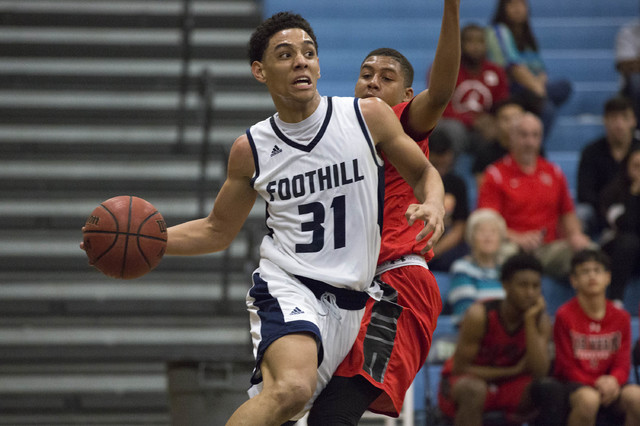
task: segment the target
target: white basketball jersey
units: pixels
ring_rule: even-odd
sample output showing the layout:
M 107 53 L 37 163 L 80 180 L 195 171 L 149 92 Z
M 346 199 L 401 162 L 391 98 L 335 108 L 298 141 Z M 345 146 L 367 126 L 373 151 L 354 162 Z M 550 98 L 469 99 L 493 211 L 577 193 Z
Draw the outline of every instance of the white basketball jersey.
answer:
M 247 132 L 253 152 L 256 171 L 252 183 L 257 192 L 267 201 L 266 224 L 270 231 L 261 244 L 261 256 L 278 265 L 292 275 L 299 275 L 321 281 L 334 286 L 363 291 L 369 287 L 374 276 L 380 245 L 384 191 L 383 162 L 377 154 L 368 129 L 360 111 L 358 98 L 324 98 L 315 114 L 286 131 L 289 135 L 313 132 L 303 141 L 292 139 L 278 126 L 275 116 L 254 125 Z

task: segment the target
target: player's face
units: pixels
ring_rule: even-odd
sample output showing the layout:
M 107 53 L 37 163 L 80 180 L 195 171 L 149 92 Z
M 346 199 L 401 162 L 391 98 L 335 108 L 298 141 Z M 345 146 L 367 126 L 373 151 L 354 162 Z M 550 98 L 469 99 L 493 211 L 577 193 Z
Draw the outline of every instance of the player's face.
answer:
M 484 32 L 478 29 L 470 29 L 465 32 L 461 42 L 461 54 L 468 62 L 479 63 L 486 57 L 486 46 Z
M 636 119 L 632 109 L 629 110 L 612 112 L 604 115 L 604 124 L 606 132 L 608 138 L 615 142 L 620 141 L 627 141 L 631 140 L 636 124 Z
M 578 293 L 586 295 L 596 296 L 605 294 L 606 289 L 610 282 L 611 278 L 611 273 L 605 269 L 603 265 L 595 261 L 588 261 L 578 265 L 571 274 L 570 279 L 571 283 Z
M 472 239 L 472 247 L 475 254 L 484 255 L 496 256 L 501 245 L 502 239 L 500 228 L 496 222 L 487 220 L 488 221 L 481 222 L 477 224 L 473 232 Z
M 525 269 L 516 272 L 512 275 L 511 279 L 504 284 L 507 301 L 520 311 L 523 312 L 535 305 L 541 295 L 541 274 L 537 271 Z
M 410 88 L 405 88 L 403 75 L 400 64 L 393 58 L 386 56 L 371 56 L 364 61 L 361 67 L 359 77 L 356 83 L 355 90 L 355 96 L 359 98 L 377 97 L 381 99 L 389 105 L 394 106 L 404 101 L 411 99 L 412 92 Z
M 304 30 L 297 28 L 282 30 L 272 36 L 265 51 L 262 61 L 252 63 L 252 71 L 257 80 L 266 84 L 276 104 L 280 101 L 293 100 L 301 102 L 308 102 L 317 94 L 316 86 L 320 73 L 319 62 L 315 44 L 312 39 Z

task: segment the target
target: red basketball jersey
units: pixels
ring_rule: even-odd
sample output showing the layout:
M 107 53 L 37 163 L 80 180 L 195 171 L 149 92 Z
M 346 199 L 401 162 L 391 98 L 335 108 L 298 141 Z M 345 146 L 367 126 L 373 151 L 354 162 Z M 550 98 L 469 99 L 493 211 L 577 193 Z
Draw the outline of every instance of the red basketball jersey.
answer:
M 500 300 L 490 300 L 483 302 L 486 312 L 486 321 L 485 334 L 480 344 L 480 348 L 472 364 L 480 366 L 507 367 L 515 365 L 523 358 L 526 352 L 526 340 L 525 329 L 522 323 L 517 329 L 510 332 L 505 329 L 500 317 Z M 450 374 L 453 364 L 453 356 L 445 364 L 442 375 Z
M 425 239 L 417 243 L 415 237 L 423 228 L 423 222 L 417 221 L 411 228 L 406 221 L 405 213 L 409 205 L 419 203 L 415 197 L 412 189 L 400 175 L 393 165 L 382 155 L 385 160 L 385 187 L 384 214 L 381 247 L 378 264 L 397 259 L 404 255 L 411 254 L 420 254 L 426 243 Z M 405 112 L 410 102 L 403 102 L 393 107 L 394 111 L 406 129 L 406 116 Z M 428 138 L 416 142 L 427 157 L 429 153 L 428 144 Z M 428 262 L 433 256 L 433 252 L 429 251 L 424 257 Z

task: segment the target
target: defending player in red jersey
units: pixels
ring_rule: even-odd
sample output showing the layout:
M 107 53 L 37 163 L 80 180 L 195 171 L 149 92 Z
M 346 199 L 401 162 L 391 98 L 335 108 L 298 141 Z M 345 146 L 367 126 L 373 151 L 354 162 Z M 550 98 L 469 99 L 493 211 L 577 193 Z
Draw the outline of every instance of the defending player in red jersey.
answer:
M 308 425 L 355 425 L 366 410 L 397 417 L 401 410 L 405 394 L 426 359 L 442 304 L 438 286 L 426 263 L 433 255 L 431 251 L 425 253 L 424 244 L 416 240 L 420 226 L 407 226 L 406 205 L 414 203 L 414 196 L 410 187 L 403 182 L 396 169 L 385 160 L 385 191 L 382 242 L 377 272 L 386 284 L 383 299 L 377 302 L 369 300 L 356 342 L 325 390 L 315 402 L 308 419 Z M 412 88 L 413 68 L 405 57 L 393 49 L 378 49 L 371 52 L 362 63 L 354 94 L 359 98 L 378 97 L 391 106 L 400 119 L 405 132 L 415 140 L 428 157 L 428 136 L 435 126 L 451 97 L 458 73 L 460 54 L 459 0 L 445 0 L 440 36 L 432 68 L 429 88 L 415 96 Z
M 602 251 L 589 249 L 576 253 L 573 258 L 570 279 L 577 295 L 558 309 L 554 326 L 555 360 L 554 376 L 564 383 L 568 393 L 569 415 L 566 424 L 570 426 L 595 424 L 599 412 L 615 424 L 640 425 L 640 386 L 627 383 L 630 371 L 631 339 L 630 315 L 606 299 L 606 289 L 611 279 L 609 260 Z
M 458 341 L 454 354 L 443 366 L 439 395 L 439 406 L 446 416 L 453 418 L 456 426 L 481 426 L 484 411 L 504 411 L 508 419 L 514 417 L 523 420 L 529 415 L 536 415 L 530 396 L 532 380 L 546 376 L 550 365 L 549 346 L 551 331 L 551 321 L 545 310 L 545 303 L 541 291 L 542 264 L 530 254 L 517 254 L 506 261 L 502 268 L 501 279 L 506 295 L 502 300 L 478 301 L 468 309 L 460 325 Z

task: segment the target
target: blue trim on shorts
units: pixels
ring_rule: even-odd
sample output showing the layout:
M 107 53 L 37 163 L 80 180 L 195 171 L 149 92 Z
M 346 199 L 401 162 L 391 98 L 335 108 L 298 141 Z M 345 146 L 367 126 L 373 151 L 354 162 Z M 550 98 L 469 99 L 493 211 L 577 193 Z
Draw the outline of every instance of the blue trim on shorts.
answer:
M 366 303 L 370 296 L 365 292 L 358 291 L 335 287 L 321 281 L 297 275 L 294 275 L 298 280 L 312 291 L 316 298 L 320 300 L 321 296 L 325 293 L 331 293 L 335 295 L 336 299 L 336 304 L 339 308 L 347 310 L 359 310 L 365 308 Z
M 249 294 L 255 301 L 253 303 L 258 309 L 258 315 L 261 321 L 261 328 L 260 333 L 262 338 L 257 348 L 255 368 L 250 380 L 253 385 L 259 384 L 262 380 L 262 376 L 260 366 L 265 351 L 274 341 L 284 336 L 295 333 L 309 333 L 315 336 L 318 347 L 318 367 L 322 362 L 324 353 L 320 331 L 316 324 L 304 320 L 300 320 L 285 322 L 283 313 L 277 299 L 270 294 L 268 283 L 257 272 L 252 275 L 254 286 L 250 289 Z

